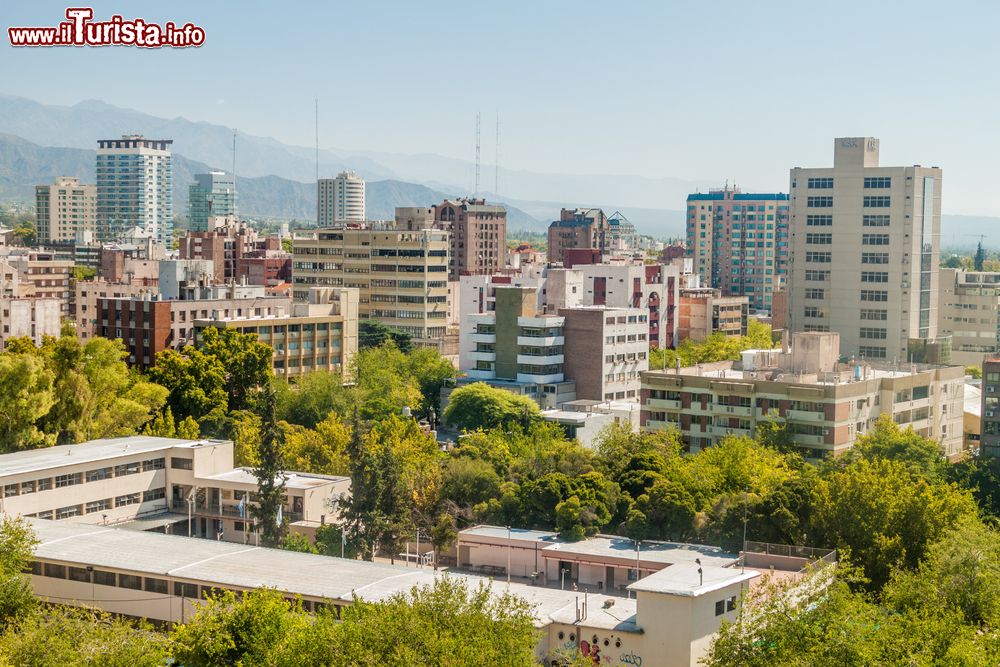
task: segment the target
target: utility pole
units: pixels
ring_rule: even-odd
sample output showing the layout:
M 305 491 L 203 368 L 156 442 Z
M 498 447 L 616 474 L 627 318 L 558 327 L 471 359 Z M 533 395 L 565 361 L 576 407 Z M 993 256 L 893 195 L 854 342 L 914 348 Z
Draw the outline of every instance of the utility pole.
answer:
M 480 145 L 480 137 L 481 115 L 478 111 L 476 117 L 476 135 L 475 158 L 475 181 L 474 194 L 478 194 L 480 186 L 480 168 L 481 164 Z

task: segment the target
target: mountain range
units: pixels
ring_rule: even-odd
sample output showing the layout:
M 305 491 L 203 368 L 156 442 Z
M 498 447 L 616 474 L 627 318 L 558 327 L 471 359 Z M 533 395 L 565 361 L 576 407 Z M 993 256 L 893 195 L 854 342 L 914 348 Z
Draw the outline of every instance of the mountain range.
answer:
M 32 201 L 34 185 L 51 182 L 56 176 L 77 176 L 84 182 L 94 181 L 94 148 L 98 139 L 133 133 L 174 140 L 174 207 L 177 214 L 186 211 L 187 185 L 193 182 L 193 174 L 213 169 L 232 170 L 233 130 L 223 126 L 181 118 L 164 118 L 91 100 L 68 106 L 47 105 L 29 99 L 0 94 L 0 199 Z M 605 174 L 556 174 L 500 168 L 497 181 L 503 194 L 485 191 L 478 195 L 507 205 L 509 229 L 543 231 L 563 207 L 600 207 L 609 213 L 620 210 L 643 233 L 664 239 L 684 236 L 684 204 L 687 194 L 719 185 L 706 181 Z M 368 217 L 375 219 L 391 218 L 395 206 L 428 206 L 448 197 L 469 196 L 476 166 L 471 162 L 433 154 L 406 155 L 375 151 L 324 149 L 319 152 L 319 174 L 329 176 L 346 169 L 354 169 L 366 179 Z M 313 220 L 316 208 L 316 148 L 288 145 L 272 138 L 237 133 L 237 169 L 240 213 L 262 217 Z M 942 245 L 957 247 L 973 247 L 982 233 L 990 246 L 1000 246 L 1000 217 L 942 215 Z

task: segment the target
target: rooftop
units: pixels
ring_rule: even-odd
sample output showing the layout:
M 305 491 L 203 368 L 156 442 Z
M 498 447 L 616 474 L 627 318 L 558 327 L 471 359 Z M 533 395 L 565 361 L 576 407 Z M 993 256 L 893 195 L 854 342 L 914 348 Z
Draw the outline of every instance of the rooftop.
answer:
M 510 528 L 511 539 L 526 541 L 551 542 L 558 541 L 558 534 L 550 531 L 534 530 L 518 528 Z M 459 532 L 460 537 L 465 536 L 477 536 L 507 539 L 508 535 L 508 528 L 502 526 L 482 525 L 478 525 L 463 530 Z
M 96 462 L 120 457 L 124 455 L 161 452 L 174 448 L 190 448 L 222 444 L 224 441 L 208 440 L 188 440 L 147 436 L 129 436 L 125 437 L 94 440 L 82 443 L 23 451 L 0 455 L 0 474 L 7 476 L 77 464 Z
M 350 481 L 349 477 L 289 472 L 285 472 L 285 488 L 294 489 L 306 489 L 315 488 L 329 484 L 339 482 Z M 200 479 L 239 484 L 243 484 L 254 487 L 258 486 L 258 479 L 249 468 L 236 468 L 232 470 L 214 475 L 198 478 Z
M 628 590 L 668 594 L 689 597 L 696 597 L 735 584 L 751 580 L 761 575 L 757 570 L 744 570 L 703 564 L 700 568 L 695 562 L 673 565 L 643 578 L 628 586 Z
M 727 552 L 718 547 L 682 543 L 643 541 L 640 545 L 639 557 L 641 561 L 671 565 L 682 563 L 693 563 L 697 557 L 705 565 L 711 565 L 722 568 L 738 562 L 739 555 Z M 597 536 L 577 542 L 561 542 L 546 548 L 543 554 L 547 557 L 557 557 L 561 555 L 568 555 L 580 558 L 588 557 L 629 559 L 634 560 L 636 555 L 635 542 L 629 538 L 610 536 Z

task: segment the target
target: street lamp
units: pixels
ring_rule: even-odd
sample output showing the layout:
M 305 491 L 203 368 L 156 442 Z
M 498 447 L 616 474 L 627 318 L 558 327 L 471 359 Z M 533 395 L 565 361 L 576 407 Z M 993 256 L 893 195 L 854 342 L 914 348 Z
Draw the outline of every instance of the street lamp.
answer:
M 511 552 L 512 548 L 511 541 L 511 527 L 509 524 L 507 527 L 507 547 L 508 545 L 507 554 L 507 580 L 508 586 L 511 582 Z

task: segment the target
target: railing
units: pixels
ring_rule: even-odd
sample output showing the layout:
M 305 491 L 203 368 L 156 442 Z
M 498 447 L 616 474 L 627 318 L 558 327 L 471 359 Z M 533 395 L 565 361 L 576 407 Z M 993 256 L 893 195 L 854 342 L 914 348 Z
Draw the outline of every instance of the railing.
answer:
M 218 505 L 197 501 L 191 509 L 192 513 L 199 516 L 231 518 L 253 520 L 252 510 L 255 506 L 247 504 L 242 517 L 237 506 L 233 505 L 223 505 L 221 509 Z M 282 512 L 283 518 L 291 522 L 303 520 L 303 512 L 286 511 L 283 507 Z M 189 509 L 187 500 L 172 502 L 172 508 L 183 513 L 187 513 Z
M 820 560 L 828 562 L 836 562 L 836 550 L 794 545 L 789 545 L 747 541 L 744 545 L 744 552 L 751 553 L 800 558 L 811 560 Z

